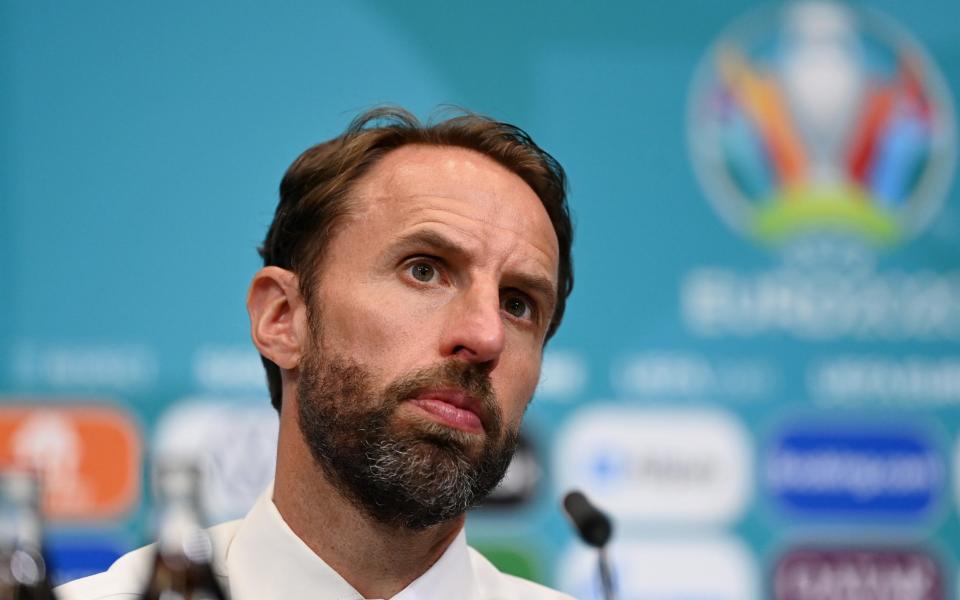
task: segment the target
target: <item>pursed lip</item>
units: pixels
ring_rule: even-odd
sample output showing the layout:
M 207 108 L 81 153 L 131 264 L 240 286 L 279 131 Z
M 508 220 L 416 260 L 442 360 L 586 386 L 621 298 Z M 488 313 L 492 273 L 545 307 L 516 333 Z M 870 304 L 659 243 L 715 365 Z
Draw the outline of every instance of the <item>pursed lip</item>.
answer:
M 480 400 L 462 390 L 454 388 L 440 388 L 423 390 L 411 396 L 409 401 L 449 425 L 470 432 L 481 433 L 487 430 L 486 418 Z

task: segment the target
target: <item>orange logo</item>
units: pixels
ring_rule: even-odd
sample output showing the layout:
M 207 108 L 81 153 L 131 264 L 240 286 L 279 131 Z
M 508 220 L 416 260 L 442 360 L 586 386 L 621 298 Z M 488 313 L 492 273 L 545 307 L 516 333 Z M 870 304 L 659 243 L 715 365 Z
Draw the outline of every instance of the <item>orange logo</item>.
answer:
M 0 406 L 0 465 L 14 465 L 28 467 L 40 473 L 44 492 L 44 513 L 48 519 L 105 519 L 118 517 L 133 507 L 139 496 L 141 447 L 137 428 L 129 417 L 118 409 L 101 406 L 9 406 Z

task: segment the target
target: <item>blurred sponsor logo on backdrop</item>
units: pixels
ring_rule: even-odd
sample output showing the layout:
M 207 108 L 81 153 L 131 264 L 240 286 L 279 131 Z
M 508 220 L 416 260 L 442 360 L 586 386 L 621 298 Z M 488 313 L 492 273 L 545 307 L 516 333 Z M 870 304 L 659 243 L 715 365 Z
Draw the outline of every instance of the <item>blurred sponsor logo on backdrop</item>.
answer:
M 569 403 L 578 400 L 588 382 L 589 374 L 583 356 L 577 352 L 566 350 L 551 350 L 544 353 L 541 369 L 541 373 L 536 392 L 536 398 L 557 402 Z
M 858 598 L 874 600 L 940 600 L 946 597 L 946 588 L 940 565 L 932 557 L 921 551 L 909 549 L 798 549 L 787 552 L 777 563 L 773 577 L 774 600 L 842 600 Z
M 690 351 L 651 350 L 641 353 L 626 355 L 615 362 L 611 370 L 611 381 L 614 387 L 622 396 L 657 402 L 684 400 L 700 402 L 706 397 L 719 401 L 741 403 L 765 399 L 777 393 L 782 386 L 782 373 L 778 365 L 767 357 L 759 358 L 741 358 L 727 356 L 716 358 Z
M 69 406 L 29 406 L 26 400 L 11 399 L 10 403 L 0 406 L 0 464 L 28 466 L 40 474 L 44 492 L 44 513 L 49 520 L 93 520 L 122 518 L 140 499 L 141 443 L 137 427 L 125 411 L 117 407 L 76 403 Z
M 733 416 L 718 411 L 696 410 L 637 411 L 614 405 L 596 406 L 577 412 L 557 435 L 554 468 L 560 493 L 572 488 L 582 489 L 619 520 L 638 523 L 705 524 L 728 524 L 738 519 L 751 499 L 753 463 L 748 434 Z
M 930 437 L 908 424 L 881 426 L 868 423 L 806 423 L 789 424 L 773 437 L 765 455 L 765 483 L 774 503 L 793 517 L 876 521 L 882 523 L 919 523 L 931 516 L 944 500 L 947 474 L 943 458 Z
M 44 549 L 53 570 L 52 576 L 56 585 L 105 570 L 122 555 L 131 549 L 128 544 L 124 543 L 118 538 L 101 535 L 67 535 L 48 536 Z
M 925 357 L 921 356 L 891 357 L 871 355 L 840 355 L 828 357 L 813 363 L 807 370 L 808 384 L 815 400 L 824 406 L 845 407 L 854 407 L 866 405 L 911 408 L 916 409 L 931 409 L 960 404 L 960 356 L 943 356 Z
M 19 385 L 36 389 L 65 390 L 72 393 L 84 391 L 118 390 L 125 392 L 139 392 L 150 389 L 156 384 L 159 374 L 159 364 L 155 351 L 150 347 L 140 344 L 123 343 L 109 344 L 87 344 L 76 342 L 46 343 L 23 340 L 13 345 L 10 374 L 12 381 Z
M 196 349 L 191 358 L 191 366 L 193 378 L 198 388 L 213 393 L 219 392 L 228 393 L 247 393 L 251 395 L 264 392 L 265 384 L 265 374 L 260 355 L 251 346 L 206 344 Z
M 900 25 L 876 12 L 832 2 L 798 2 L 760 9 L 733 23 L 713 44 L 699 67 L 690 91 L 688 125 L 691 159 L 706 196 L 723 221 L 752 242 L 781 250 L 785 262 L 773 271 L 743 272 L 724 267 L 703 266 L 690 269 L 681 282 L 681 309 L 686 326 L 697 335 L 750 337 L 768 333 L 784 333 L 805 340 L 960 340 L 960 272 L 875 271 L 877 251 L 896 247 L 925 230 L 938 213 L 953 177 L 956 143 L 953 103 L 939 70 L 922 48 Z
M 756 585 L 759 580 L 754 559 L 741 541 L 726 537 L 693 537 L 676 539 L 625 539 L 613 543 L 611 555 L 618 597 L 644 599 L 755 600 L 761 597 Z M 598 600 L 602 598 L 597 570 L 596 552 L 578 545 L 570 548 L 560 563 L 559 581 L 563 590 L 582 600 Z
M 211 523 L 242 517 L 272 481 L 275 468 L 278 427 L 278 415 L 266 398 L 247 401 L 204 397 L 194 397 L 175 402 L 162 416 L 155 431 L 152 452 L 156 459 L 185 458 L 199 465 L 204 478 L 202 494 L 206 516 Z
M 916 41 L 901 26 L 877 14 L 839 3 L 817 1 L 791 3 L 753 13 L 731 25 L 715 42 L 700 67 L 690 100 L 690 141 L 694 165 L 708 198 L 726 222 L 750 239 L 781 244 L 802 235 L 835 232 L 875 245 L 898 243 L 924 229 L 941 205 L 954 168 L 955 140 L 952 103 L 941 74 Z

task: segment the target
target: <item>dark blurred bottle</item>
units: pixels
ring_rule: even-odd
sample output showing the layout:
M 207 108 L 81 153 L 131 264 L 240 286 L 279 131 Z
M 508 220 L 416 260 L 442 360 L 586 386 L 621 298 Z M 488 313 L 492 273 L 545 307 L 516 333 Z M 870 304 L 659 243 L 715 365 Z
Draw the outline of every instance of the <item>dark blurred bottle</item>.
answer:
M 226 596 L 217 581 L 212 569 L 213 551 L 211 541 L 202 524 L 200 504 L 201 474 L 194 464 L 187 462 L 169 461 L 156 465 L 154 472 L 154 486 L 158 509 L 157 552 L 152 574 L 142 596 L 143 600 L 226 600 Z
M 53 600 L 55 596 L 43 552 L 43 522 L 40 506 L 41 499 L 39 479 L 34 472 L 26 470 L 11 470 L 0 473 L 0 600 Z

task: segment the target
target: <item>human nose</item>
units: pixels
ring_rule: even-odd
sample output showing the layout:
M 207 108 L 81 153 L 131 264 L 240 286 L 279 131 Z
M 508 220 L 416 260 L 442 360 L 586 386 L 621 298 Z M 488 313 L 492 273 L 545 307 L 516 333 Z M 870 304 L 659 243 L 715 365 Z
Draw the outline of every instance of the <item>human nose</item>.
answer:
M 486 365 L 488 372 L 492 371 L 496 366 L 504 348 L 505 337 L 504 326 L 500 310 L 499 288 L 485 289 L 475 284 L 448 306 L 448 313 L 443 332 L 441 351 L 444 357 L 457 358 L 471 363 Z

